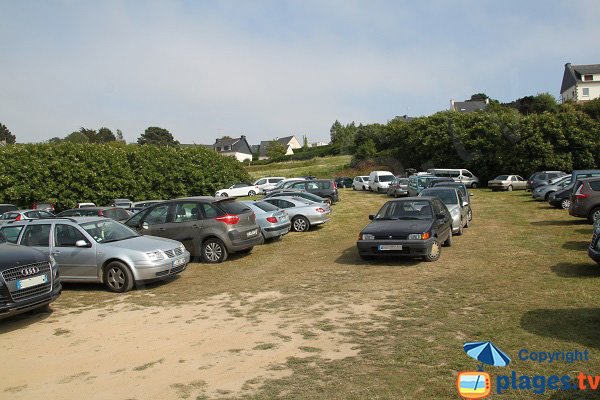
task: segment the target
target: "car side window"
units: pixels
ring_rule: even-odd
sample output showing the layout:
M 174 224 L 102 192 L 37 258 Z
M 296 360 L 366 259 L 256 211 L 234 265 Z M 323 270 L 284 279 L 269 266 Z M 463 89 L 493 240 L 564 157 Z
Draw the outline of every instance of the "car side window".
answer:
M 49 247 L 49 242 L 51 226 L 50 224 L 44 224 L 42 225 L 30 225 L 25 228 L 21 242 L 22 245 L 28 246 L 45 247 Z
M 209 203 L 202 203 L 201 206 L 203 214 L 206 219 L 210 219 L 215 218 L 219 216 L 219 212 L 217 208 L 211 204 Z
M 590 188 L 594 191 L 600 191 L 600 181 L 591 181 L 593 182 L 589 182 L 589 184 Z
M 266 179 L 262 179 L 258 181 L 257 180 L 256 185 L 262 185 L 266 183 L 267 181 Z
M 3 227 L 1 231 L 3 233 L 7 240 L 7 242 L 16 244 L 19 236 L 22 230 L 23 230 L 23 226 L 6 226 L 8 227 Z
M 62 224 L 55 225 L 54 238 L 54 242 L 56 247 L 76 247 L 75 244 L 78 240 L 83 240 L 87 242 L 86 237 L 75 227 L 70 225 Z
M 170 204 L 164 204 L 155 207 L 147 213 L 145 219 L 144 217 L 144 222 L 150 225 L 162 224 L 167 223 L 168 219 Z
M 296 183 L 292 185 L 291 184 L 291 188 L 296 189 L 304 189 L 305 187 L 305 183 L 303 182 L 300 182 Z
M 181 202 L 176 204 L 176 207 L 174 221 L 175 223 L 191 221 L 198 220 L 200 217 L 198 203 L 194 202 Z
M 291 208 L 295 206 L 294 203 L 290 202 L 286 200 L 279 200 L 279 203 L 278 207 L 283 208 Z
M 306 184 L 307 188 L 307 190 L 319 190 L 319 184 L 315 182 L 310 182 Z

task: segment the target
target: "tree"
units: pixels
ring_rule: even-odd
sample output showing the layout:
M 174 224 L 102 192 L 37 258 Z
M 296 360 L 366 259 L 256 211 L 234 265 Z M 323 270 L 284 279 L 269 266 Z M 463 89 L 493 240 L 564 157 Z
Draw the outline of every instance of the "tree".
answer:
M 582 111 L 587 114 L 592 118 L 598 121 L 600 121 L 600 98 L 596 99 L 594 99 L 586 102 L 582 104 Z
M 223 140 L 232 139 L 232 137 L 228 135 L 225 135 L 221 137 L 220 140 Z
M 303 149 L 308 149 L 309 147 L 308 139 L 306 135 L 303 135 Z
M 175 140 L 172 134 L 166 129 L 158 127 L 148 127 L 145 131 L 137 140 L 138 144 L 149 144 L 163 146 L 175 146 L 179 145 L 179 142 Z
M 90 140 L 88 136 L 84 133 L 80 131 L 75 131 L 65 137 L 63 141 L 74 143 L 90 143 Z
M 88 138 L 88 142 L 91 143 L 96 143 L 97 141 L 97 133 L 95 130 L 89 129 L 82 127 L 80 127 L 79 132 L 83 134 Z
M 542 93 L 535 96 L 527 96 L 518 99 L 509 104 L 518 110 L 522 115 L 536 114 L 540 114 L 544 112 L 556 113 L 559 109 L 556 99 L 550 93 Z
M 477 93 L 472 95 L 469 101 L 484 101 L 490 98 L 484 93 Z
M 363 160 L 372 158 L 376 155 L 377 151 L 374 140 L 370 138 L 360 144 L 357 148 L 355 154 L 355 158 L 358 160 Z
M 0 142 L 4 142 L 7 144 L 14 144 L 16 141 L 16 137 L 9 130 L 4 124 L 0 123 Z
M 57 144 L 62 142 L 64 140 L 58 137 L 54 137 L 50 139 L 49 138 L 48 143 L 53 144 Z
M 287 151 L 287 147 L 278 141 L 277 140 L 273 140 L 268 146 L 267 151 L 267 156 L 271 159 L 276 159 L 285 156 Z
M 96 136 L 96 140 L 98 143 L 102 143 L 116 141 L 116 137 L 110 129 L 105 127 L 103 127 L 98 130 L 98 132 Z
M 116 132 L 116 140 L 120 142 L 125 142 L 124 138 L 123 137 L 123 132 L 119 129 L 117 129 Z

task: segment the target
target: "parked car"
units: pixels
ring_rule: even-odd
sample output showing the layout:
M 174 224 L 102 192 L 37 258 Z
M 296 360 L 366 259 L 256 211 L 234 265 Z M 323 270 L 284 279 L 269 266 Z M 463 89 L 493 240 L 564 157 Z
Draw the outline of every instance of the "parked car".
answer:
M 450 187 L 455 188 L 459 190 L 463 197 L 463 201 L 465 201 L 468 205 L 467 217 L 469 224 L 472 220 L 473 215 L 471 205 L 471 198 L 473 194 L 467 190 L 467 188 L 464 183 L 455 182 L 449 183 L 451 182 L 438 182 L 432 187 Z
M 353 180 L 352 186 L 353 190 L 362 190 L 364 191 L 369 190 L 368 181 L 369 177 L 367 176 L 355 176 Z
M 408 191 L 408 195 L 413 197 L 418 195 L 422 190 L 428 187 L 430 181 L 436 177 L 430 174 L 423 174 L 419 173 L 414 175 L 409 176 L 409 180 L 407 189 Z
M 586 218 L 593 223 L 600 220 L 600 177 L 593 178 L 587 178 L 578 180 L 575 184 L 572 192 L 570 196 L 571 203 L 569 209 L 569 214 L 576 217 Z
M 565 176 L 553 179 L 547 185 L 543 185 L 539 186 L 534 190 L 532 192 L 532 196 L 534 200 L 541 201 L 548 201 L 550 195 L 555 192 L 560 190 L 571 183 L 571 175 L 565 175 Z
M 59 275 L 58 267 L 54 259 L 38 250 L 32 249 L 7 242 L 6 237 L 0 232 L 0 274 L 0 320 L 5 318 L 33 310 L 42 310 L 48 308 L 49 304 L 60 296 L 62 288 Z
M 132 289 L 138 282 L 155 280 L 178 274 L 184 270 L 189 262 L 190 256 L 181 243 L 173 240 L 141 235 L 126 226 L 111 219 L 96 216 L 86 217 L 60 218 L 13 223 L 0 227 L 0 231 L 12 242 L 39 250 L 47 255 L 52 255 L 58 264 L 61 282 L 101 282 L 112 292 L 125 292 Z
M 317 203 L 296 197 L 276 197 L 274 198 L 267 198 L 263 200 L 279 208 L 284 209 L 287 211 L 292 224 L 291 229 L 297 232 L 303 232 L 308 231 L 311 227 L 329 222 L 331 210 L 328 205 Z
M 421 257 L 426 261 L 436 261 L 440 258 L 442 244 L 449 246 L 452 244 L 452 218 L 447 208 L 439 198 L 421 196 L 390 200 L 374 215 L 368 215 L 372 221 L 360 232 L 357 244 L 359 256 L 364 259 L 369 259 L 380 256 L 398 256 Z
M 66 210 L 56 215 L 56 217 L 64 217 L 87 216 L 92 216 L 105 217 L 113 219 L 120 222 L 123 222 L 129 219 L 133 214 L 123 208 L 119 207 L 85 207 L 81 208 L 77 208 Z
M 97 205 L 95 203 L 91 202 L 80 202 L 82 203 L 77 203 L 76 208 L 82 208 L 93 207 L 97 207 Z
M 16 211 L 12 211 L 6 212 L 0 215 L 0 225 L 6 224 L 10 221 L 17 221 L 26 220 L 48 218 L 52 218 L 56 216 L 49 212 L 41 210 L 18 210 Z
M 199 257 L 206 263 L 220 263 L 226 260 L 229 254 L 238 253 L 248 253 L 252 251 L 253 247 L 264 242 L 255 219 L 255 215 L 249 207 L 235 199 L 224 197 L 204 197 L 200 196 L 176 199 L 153 205 L 139 212 L 124 224 L 146 235 L 153 235 L 173 239 L 183 243 L 192 256 Z
M 283 190 L 274 191 L 269 193 L 263 198 L 282 197 L 297 197 L 312 201 L 318 203 L 326 203 L 325 199 L 317 195 L 301 190 L 281 189 Z
M 519 175 L 498 175 L 495 179 L 488 181 L 488 186 L 492 191 L 507 190 L 505 191 L 521 190 L 525 190 L 527 182 Z
M 226 189 L 222 189 L 215 192 L 215 197 L 236 197 L 253 196 L 257 194 L 261 191 L 257 186 L 246 184 L 248 183 L 239 183 L 233 185 Z
M 279 238 L 290 232 L 291 224 L 287 211 L 281 209 L 267 202 L 261 201 L 243 201 L 242 203 L 249 207 L 256 214 L 256 221 L 261 231 L 262 236 L 265 240 L 275 238 Z
M 369 176 L 368 186 L 370 191 L 380 193 L 382 192 L 387 193 L 388 185 L 396 178 L 391 172 L 387 171 L 372 171 Z
M 408 178 L 402 178 L 396 177 L 390 184 L 387 191 L 387 195 L 395 198 L 399 197 L 408 196 Z
M 45 212 L 54 213 L 55 211 L 56 203 L 50 202 L 36 202 L 32 205 L 31 209 L 36 210 L 47 211 Z
M 267 190 L 274 188 L 276 184 L 284 180 L 286 178 L 284 177 L 264 177 L 257 180 L 253 183 L 253 186 L 255 186 L 259 189 L 259 193 L 261 193 Z
M 165 200 L 147 200 L 143 201 L 133 202 L 131 206 L 128 210 L 129 211 L 133 213 L 139 212 L 140 211 L 150 206 L 151 205 L 157 204 L 162 202 Z
M 353 179 L 349 177 L 336 177 L 334 180 L 338 188 L 351 188 L 353 183 Z
M 474 188 L 479 187 L 479 178 L 467 169 L 445 169 L 435 168 L 433 169 L 428 169 L 426 173 L 439 177 L 448 177 L 452 178 L 456 182 L 460 182 L 464 183 L 467 187 Z
M 600 263 L 600 219 L 595 222 L 593 230 L 592 240 L 588 249 L 588 256 L 598 263 Z
M 434 186 L 439 183 L 448 182 L 455 182 L 455 180 L 451 178 L 447 177 L 435 177 L 427 181 L 426 186 L 427 184 L 426 188 L 429 188 Z
M 14 211 L 18 210 L 18 207 L 12 204 L 0 204 L 0 214 L 1 214 L 8 211 Z
M 569 209 L 571 204 L 570 196 L 574 185 L 573 181 L 567 185 L 562 188 L 562 189 L 550 194 L 548 197 L 548 203 L 556 208 Z
M 290 179 L 285 179 L 276 184 L 273 188 L 269 189 L 265 189 L 262 191 L 266 194 L 270 193 L 272 191 L 283 189 L 287 188 L 294 183 L 306 181 L 306 179 L 302 178 L 288 178 Z
M 468 205 L 463 198 L 461 193 L 458 189 L 449 187 L 435 187 L 433 188 L 424 189 L 418 196 L 431 196 L 438 197 L 444 203 L 451 215 L 452 219 L 452 233 L 458 235 L 463 235 L 463 228 L 469 228 L 468 209 Z
M 126 198 L 123 198 L 119 199 L 112 199 L 109 206 L 116 207 L 127 209 L 131 208 L 132 204 L 131 200 Z
M 526 184 L 526 190 L 533 191 L 539 186 L 548 184 L 550 180 L 567 175 L 564 171 L 539 171 L 534 173 L 527 179 Z
M 303 190 L 309 193 L 314 194 L 324 199 L 327 204 L 331 204 L 335 203 L 339 201 L 339 193 L 336 185 L 334 181 L 330 179 L 319 179 L 315 180 L 310 180 L 295 182 L 286 187 L 292 190 Z

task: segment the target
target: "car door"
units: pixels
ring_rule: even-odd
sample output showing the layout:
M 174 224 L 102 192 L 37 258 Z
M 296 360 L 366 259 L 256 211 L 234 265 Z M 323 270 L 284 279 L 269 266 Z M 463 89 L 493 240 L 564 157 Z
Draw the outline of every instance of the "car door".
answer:
M 447 208 L 440 199 L 433 199 L 432 202 L 433 208 L 435 215 L 438 235 L 438 239 L 442 242 L 446 240 L 451 233 L 452 225 L 452 218 Z M 445 217 L 440 219 L 436 217 L 443 214 Z
M 37 249 L 43 252 L 44 254 L 49 255 L 51 250 L 50 245 L 50 240 L 51 224 L 33 224 L 26 226 L 20 240 L 19 244 Z
M 174 210 L 172 222 L 171 220 L 161 226 L 161 236 L 181 242 L 193 255 L 197 246 L 196 241 L 203 228 L 203 222 L 200 209 L 201 205 L 198 201 L 183 200 L 173 203 Z
M 140 220 L 136 227 L 139 232 L 145 235 L 150 235 L 162 237 L 166 237 L 165 232 L 167 231 L 168 225 L 172 220 L 174 204 L 171 202 L 159 204 L 149 209 Z
M 96 280 L 100 278 L 96 255 L 97 245 L 95 241 L 90 239 L 76 227 L 72 225 L 58 223 L 54 225 L 53 236 L 53 240 L 51 252 L 58 264 L 61 278 L 74 280 L 85 279 Z M 76 246 L 77 241 L 85 241 L 88 247 L 80 247 Z
M 515 176 L 516 180 L 514 183 L 515 187 L 515 189 L 524 190 L 526 187 L 526 181 L 520 176 Z

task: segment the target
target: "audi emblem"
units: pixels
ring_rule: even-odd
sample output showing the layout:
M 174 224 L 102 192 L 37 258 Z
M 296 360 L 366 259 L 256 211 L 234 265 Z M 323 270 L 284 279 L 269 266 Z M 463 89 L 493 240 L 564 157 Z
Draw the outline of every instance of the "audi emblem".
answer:
M 38 267 L 26 267 L 28 268 L 24 268 L 20 271 L 21 275 L 26 276 L 32 275 L 37 273 L 40 271 Z

